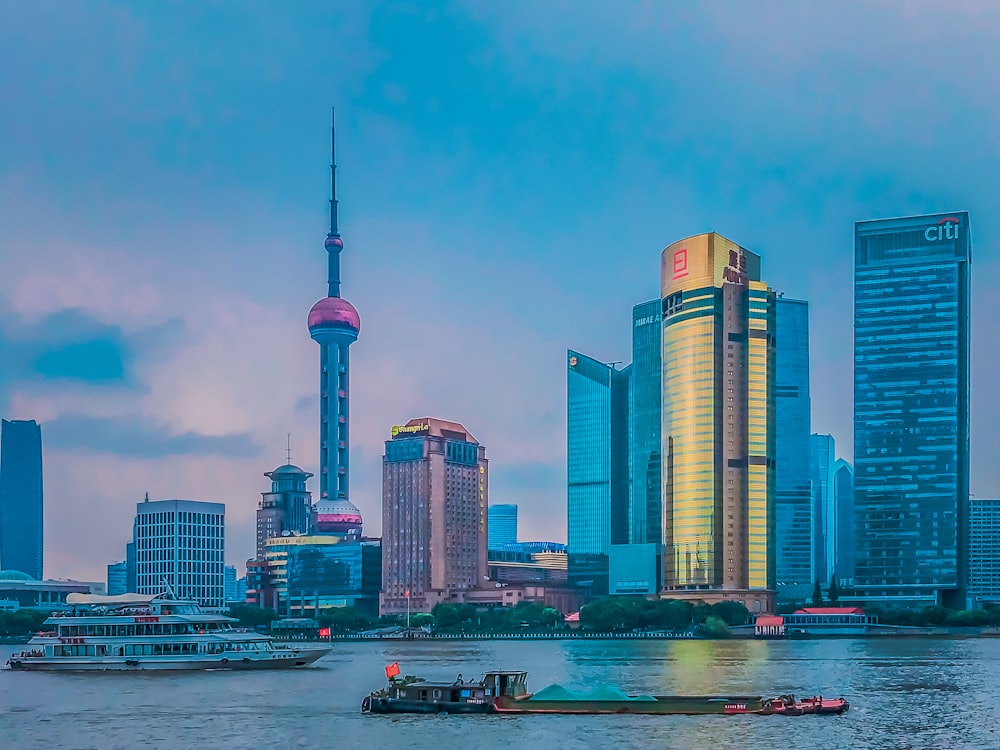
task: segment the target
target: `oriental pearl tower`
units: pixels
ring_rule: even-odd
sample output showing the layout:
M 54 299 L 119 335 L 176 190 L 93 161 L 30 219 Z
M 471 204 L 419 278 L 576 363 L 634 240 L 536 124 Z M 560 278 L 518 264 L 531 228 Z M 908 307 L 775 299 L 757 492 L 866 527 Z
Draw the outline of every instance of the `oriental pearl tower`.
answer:
M 331 173 L 330 228 L 324 244 L 328 255 L 328 295 L 315 303 L 307 316 L 310 335 L 320 347 L 320 497 L 314 508 L 315 525 L 317 532 L 361 536 L 362 515 L 349 499 L 349 347 L 357 339 L 360 328 L 360 317 L 354 306 L 340 296 L 340 254 L 344 247 L 338 228 L 338 206 L 336 190 L 335 127 L 331 127 Z

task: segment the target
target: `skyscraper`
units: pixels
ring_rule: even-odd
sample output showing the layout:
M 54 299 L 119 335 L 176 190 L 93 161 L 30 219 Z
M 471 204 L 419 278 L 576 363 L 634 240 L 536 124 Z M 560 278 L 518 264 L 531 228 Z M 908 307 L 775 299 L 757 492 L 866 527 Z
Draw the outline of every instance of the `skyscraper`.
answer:
M 1000 499 L 970 498 L 969 549 L 969 598 L 972 606 L 981 607 L 987 604 L 1000 603 Z
M 834 565 L 833 561 L 837 547 L 837 513 L 834 500 L 835 486 L 835 442 L 833 436 L 828 434 L 812 434 L 810 438 L 810 476 L 812 496 L 812 578 L 826 584 L 831 580 Z
M 267 540 L 281 535 L 286 532 L 302 534 L 307 534 L 311 531 L 312 521 L 311 493 L 306 490 L 306 480 L 314 475 L 289 463 L 263 475 L 271 480 L 271 492 L 262 493 L 262 498 L 256 514 L 256 555 L 258 559 L 263 556 Z
M 380 611 L 384 614 L 429 611 L 440 601 L 460 601 L 464 593 L 481 588 L 487 576 L 488 506 L 488 464 L 485 448 L 459 423 L 426 417 L 392 427 L 390 440 L 386 441 L 383 468 L 382 593 L 380 597 Z
M 360 328 L 360 315 L 351 303 L 340 297 L 340 255 L 344 245 L 339 233 L 336 189 L 335 128 L 332 128 L 331 169 L 330 228 L 324 244 L 328 255 L 328 296 L 315 303 L 307 316 L 311 336 L 320 346 L 320 497 L 315 509 L 317 523 L 322 523 L 324 516 L 343 515 L 349 504 L 349 347 L 357 339 Z
M 488 507 L 488 549 L 500 549 L 503 545 L 516 543 L 518 539 L 518 506 L 514 504 L 495 504 Z
M 775 494 L 776 576 L 778 584 L 809 584 L 813 582 L 811 559 L 810 433 L 811 416 L 809 354 L 809 327 L 808 302 L 778 297 L 776 301 L 776 345 L 775 352 L 776 374 L 775 398 Z
M 661 417 L 661 331 L 661 302 L 659 298 L 633 306 L 632 314 L 632 366 L 629 387 L 629 542 L 635 544 L 662 544 Z
M 107 594 L 110 596 L 115 596 L 126 593 L 128 588 L 127 564 L 124 561 L 107 565 Z
M 225 504 L 186 500 L 149 501 L 137 503 L 135 527 L 136 541 L 137 594 L 159 594 L 169 585 L 179 598 L 195 600 L 204 606 L 220 608 L 224 606 Z
M 235 566 L 224 566 L 224 601 L 227 603 L 237 601 L 237 592 L 236 588 L 237 572 Z
M 629 535 L 628 520 L 629 494 L 628 473 L 628 395 L 630 366 L 622 370 L 571 350 L 568 354 L 567 387 L 568 402 L 567 425 L 568 486 L 567 495 L 568 521 L 568 577 L 570 585 L 589 588 L 595 595 L 608 594 L 609 557 L 611 544 L 627 544 Z
M 773 608 L 775 579 L 774 522 L 775 423 L 775 294 L 760 279 L 760 257 L 715 233 L 694 236 L 668 246 L 661 255 L 663 336 L 662 345 L 663 390 L 661 443 L 664 507 L 663 595 L 716 600 L 742 600 L 751 611 L 767 611 Z
M 854 495 L 854 470 L 850 463 L 843 459 L 838 459 L 834 466 L 834 483 L 835 531 L 833 569 L 838 582 L 853 585 L 855 574 L 855 518 Z
M 858 222 L 855 227 L 854 449 L 857 548 L 855 591 L 867 599 L 889 602 L 933 602 L 964 609 L 968 567 L 969 437 L 969 344 L 971 237 L 968 212 Z
M 0 424 L 0 569 L 20 571 L 39 581 L 43 579 L 43 497 L 41 427 L 33 420 L 3 420 Z

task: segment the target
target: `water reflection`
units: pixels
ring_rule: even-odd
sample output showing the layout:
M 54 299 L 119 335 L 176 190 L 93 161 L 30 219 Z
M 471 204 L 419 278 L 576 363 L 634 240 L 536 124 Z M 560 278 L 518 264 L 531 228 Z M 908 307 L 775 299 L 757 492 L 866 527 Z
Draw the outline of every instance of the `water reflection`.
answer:
M 702 748 L 929 748 L 1000 748 L 1000 687 L 994 673 L 1000 654 L 1000 640 L 880 639 L 819 641 L 540 641 L 518 642 L 486 641 L 342 643 L 315 669 L 283 673 L 103 674 L 69 675 L 0 672 L 0 747 L 22 750 L 69 748 L 211 747 L 215 750 L 252 747 L 337 748 L 405 747 L 409 750 L 465 748 L 644 748 L 663 750 Z M 782 693 L 843 695 L 852 701 L 852 711 L 844 717 L 643 717 L 631 716 L 364 717 L 358 710 L 362 695 L 384 684 L 384 665 L 397 660 L 405 673 L 451 680 L 460 672 L 468 677 L 489 668 L 527 669 L 532 690 L 557 682 L 573 689 L 588 689 L 604 681 L 634 692 L 679 693 Z

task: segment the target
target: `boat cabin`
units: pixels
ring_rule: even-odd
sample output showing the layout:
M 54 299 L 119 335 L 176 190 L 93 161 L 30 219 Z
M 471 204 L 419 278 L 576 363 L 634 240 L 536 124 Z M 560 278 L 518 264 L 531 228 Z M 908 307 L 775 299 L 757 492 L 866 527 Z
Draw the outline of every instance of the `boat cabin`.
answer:
M 492 704 L 497 696 L 519 697 L 526 694 L 526 672 L 495 671 L 485 673 L 481 680 L 465 680 L 460 673 L 453 683 L 428 682 L 410 677 L 393 680 L 384 694 L 391 699 L 417 702 L 484 705 Z

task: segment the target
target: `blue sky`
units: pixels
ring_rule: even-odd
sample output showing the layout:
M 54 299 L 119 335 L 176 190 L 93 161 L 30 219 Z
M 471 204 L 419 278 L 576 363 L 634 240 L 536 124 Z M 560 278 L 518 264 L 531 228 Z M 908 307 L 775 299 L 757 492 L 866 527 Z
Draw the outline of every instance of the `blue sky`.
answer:
M 660 249 L 678 238 L 713 229 L 763 255 L 763 276 L 774 288 L 811 303 L 813 431 L 834 433 L 840 455 L 851 457 L 852 229 L 857 219 L 968 208 L 974 237 L 972 489 L 979 496 L 1000 495 L 1000 410 L 989 386 L 1000 374 L 994 346 L 1000 191 L 1000 8 L 993 2 L 932 3 L 609 3 L 605 2 L 192 4 L 0 2 L 0 414 L 45 424 L 47 574 L 101 579 L 105 563 L 120 559 L 142 494 L 226 502 L 229 562 L 240 564 L 253 552 L 253 515 L 268 472 L 284 460 L 285 433 L 292 433 L 293 461 L 314 472 L 317 459 L 317 350 L 304 325 L 309 306 L 324 293 L 329 109 L 337 106 L 344 294 L 361 311 L 362 334 L 352 349 L 352 494 L 373 534 L 380 529 L 380 455 L 392 424 L 427 415 L 460 421 L 486 445 L 491 462 L 491 500 L 520 504 L 522 538 L 565 538 L 565 349 L 571 347 L 609 361 L 630 359 L 630 306 L 658 294 Z

